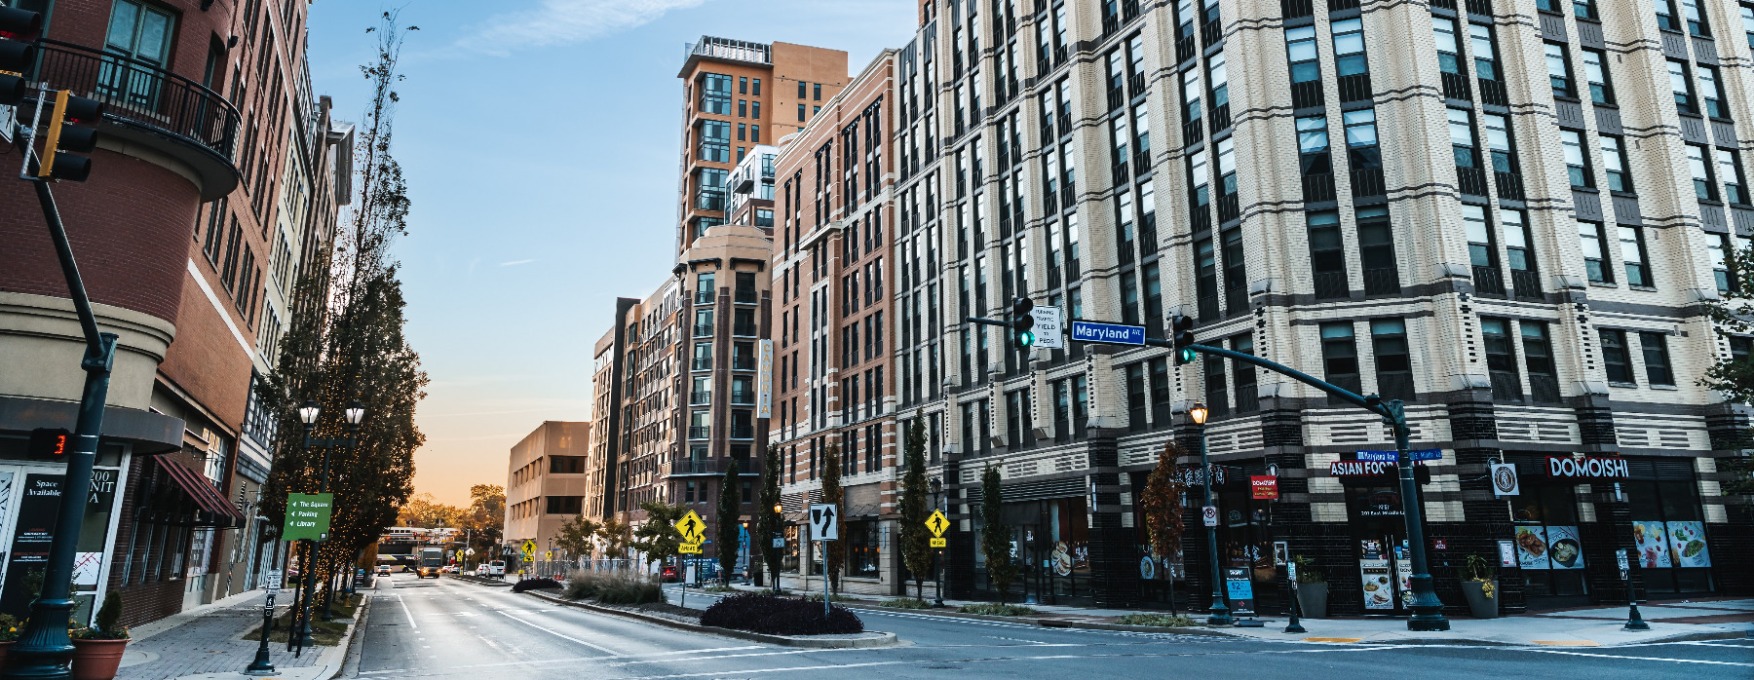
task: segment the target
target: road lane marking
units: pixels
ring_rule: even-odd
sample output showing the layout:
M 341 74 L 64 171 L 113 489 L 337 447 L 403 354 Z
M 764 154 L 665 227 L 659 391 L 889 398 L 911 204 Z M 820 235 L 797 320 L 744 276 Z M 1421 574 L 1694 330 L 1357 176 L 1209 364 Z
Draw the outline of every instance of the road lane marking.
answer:
M 505 611 L 499 611 L 502 615 L 525 624 L 527 626 L 596 650 L 602 651 L 612 655 L 619 655 L 617 651 L 571 636 L 537 624 Z
M 1600 647 L 1599 643 L 1587 640 L 1530 640 L 1533 644 L 1541 646 L 1558 647 Z
M 1348 644 L 1361 642 L 1362 638 L 1326 637 L 1307 637 L 1300 640 L 1304 642 L 1317 643 L 1343 643 Z
M 753 669 L 747 672 L 758 674 L 831 670 L 912 664 L 919 663 L 915 661 L 885 661 L 848 664 L 842 664 Z M 718 670 L 707 672 L 630 677 L 623 680 L 660 680 L 678 678 L 707 677 L 719 677 L 734 676 L 741 671 Z
M 1683 644 L 1693 646 L 1700 646 L 1737 649 L 1749 649 L 1751 645 L 1741 644 L 1730 644 L 1721 642 L 1705 641 L 1686 641 L 1678 644 Z
M 1695 659 L 1634 656 L 1566 651 L 1554 649 L 1529 648 L 1521 650 L 1528 652 L 1620 660 L 1632 660 L 1722 666 L 1743 667 L 1754 668 L 1754 663 Z
M 419 627 L 408 606 L 402 596 L 399 593 L 396 597 L 398 601 L 402 606 L 409 624 L 413 629 L 418 630 Z

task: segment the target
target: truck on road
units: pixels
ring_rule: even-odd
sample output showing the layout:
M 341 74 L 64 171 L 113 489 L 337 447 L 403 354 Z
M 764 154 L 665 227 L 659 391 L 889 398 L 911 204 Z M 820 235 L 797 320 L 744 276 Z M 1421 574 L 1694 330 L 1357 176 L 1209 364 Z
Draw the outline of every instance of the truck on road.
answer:
M 437 547 L 424 547 L 420 549 L 419 557 L 418 578 L 439 578 L 445 562 L 445 556 L 443 548 Z

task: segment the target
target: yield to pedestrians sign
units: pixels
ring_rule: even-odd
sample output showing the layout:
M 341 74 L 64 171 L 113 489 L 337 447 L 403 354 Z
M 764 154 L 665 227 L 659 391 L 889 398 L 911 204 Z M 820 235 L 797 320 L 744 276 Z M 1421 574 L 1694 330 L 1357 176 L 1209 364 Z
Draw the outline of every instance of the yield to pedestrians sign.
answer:
M 838 540 L 837 507 L 832 504 L 811 504 L 809 513 L 812 535 L 816 540 L 827 541 Z
M 705 539 L 706 524 L 695 511 L 690 510 L 673 525 L 681 538 L 681 544 L 677 550 L 683 554 L 700 554 L 702 545 Z
M 949 521 L 941 510 L 935 510 L 925 521 L 926 527 L 933 533 L 933 537 L 929 540 L 929 548 L 942 548 L 947 547 L 947 539 L 942 537 L 949 525 Z
M 1063 323 L 1061 310 L 1056 307 L 1043 305 L 1032 308 L 1030 314 L 1034 322 L 1032 329 L 1035 334 L 1034 346 L 1046 349 L 1064 349 Z

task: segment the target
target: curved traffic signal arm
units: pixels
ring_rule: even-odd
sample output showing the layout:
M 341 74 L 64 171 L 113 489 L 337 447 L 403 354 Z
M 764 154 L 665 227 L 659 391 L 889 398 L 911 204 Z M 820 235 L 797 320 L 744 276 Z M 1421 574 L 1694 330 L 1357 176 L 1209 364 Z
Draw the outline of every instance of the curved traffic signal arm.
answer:
M 85 155 L 96 149 L 97 136 L 96 125 L 103 115 L 104 105 L 96 100 L 72 95 L 64 90 L 56 91 L 37 175 L 41 178 L 84 182 L 90 174 L 91 161 Z
M 41 16 L 37 13 L 19 9 L 0 6 L 0 105 L 17 105 L 25 98 L 27 85 L 24 75 L 34 63 L 36 50 L 33 41 L 41 27 Z
M 1020 350 L 1027 350 L 1034 344 L 1035 338 L 1033 330 L 1035 321 L 1031 313 L 1035 306 L 1032 300 L 1026 297 L 1019 297 L 1014 301 L 1010 320 L 1012 331 L 1013 348 Z

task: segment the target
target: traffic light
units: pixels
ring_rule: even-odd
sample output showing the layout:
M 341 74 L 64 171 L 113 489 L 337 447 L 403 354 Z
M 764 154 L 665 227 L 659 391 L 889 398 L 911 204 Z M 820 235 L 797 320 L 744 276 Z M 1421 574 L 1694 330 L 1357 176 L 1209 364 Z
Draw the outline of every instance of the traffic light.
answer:
M 40 460 L 64 460 L 68 449 L 70 433 L 66 429 L 48 428 L 39 428 L 32 431 L 28 452 L 30 458 Z
M 22 101 L 27 91 L 24 73 L 34 64 L 35 47 L 32 41 L 40 28 L 41 18 L 38 13 L 19 9 L 0 6 L 0 105 L 16 105 Z
M 1034 344 L 1035 338 L 1033 331 L 1035 321 L 1031 313 L 1034 307 L 1033 301 L 1026 297 L 1019 297 L 1014 301 L 1012 311 L 1011 324 L 1013 331 L 1013 345 L 1015 349 L 1026 350 Z
M 90 158 L 79 154 L 89 153 L 95 149 L 97 138 L 96 125 L 103 115 L 104 105 L 96 100 L 71 95 L 65 90 L 56 91 L 37 174 L 41 178 L 84 182 L 90 174 Z
M 1172 334 L 1172 342 L 1176 350 L 1176 363 L 1180 365 L 1194 362 L 1197 353 L 1188 346 L 1195 343 L 1193 329 L 1194 321 L 1191 317 L 1176 313 L 1172 318 L 1171 326 Z

